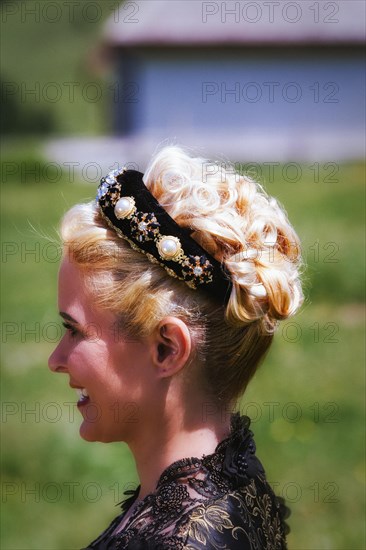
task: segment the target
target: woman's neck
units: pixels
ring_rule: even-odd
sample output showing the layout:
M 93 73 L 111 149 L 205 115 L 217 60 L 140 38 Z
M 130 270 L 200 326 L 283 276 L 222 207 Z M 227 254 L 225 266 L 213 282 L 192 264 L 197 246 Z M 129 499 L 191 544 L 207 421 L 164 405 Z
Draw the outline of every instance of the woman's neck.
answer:
M 159 479 L 164 470 L 173 463 L 181 459 L 195 457 L 200 458 L 204 455 L 212 454 L 219 443 L 230 434 L 230 414 L 213 414 L 202 416 L 202 409 L 195 419 L 194 415 L 185 413 L 184 419 L 177 411 L 171 415 L 166 415 L 153 430 L 151 424 L 135 441 L 128 443 L 134 455 L 141 486 L 138 497 L 138 501 L 155 491 Z

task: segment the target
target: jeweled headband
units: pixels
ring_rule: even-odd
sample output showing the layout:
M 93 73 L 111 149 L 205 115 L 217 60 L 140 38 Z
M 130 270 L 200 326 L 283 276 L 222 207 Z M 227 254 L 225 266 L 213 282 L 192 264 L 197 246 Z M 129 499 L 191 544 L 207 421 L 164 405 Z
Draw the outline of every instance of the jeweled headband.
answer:
M 170 276 L 183 280 L 191 289 L 202 289 L 207 291 L 219 301 L 226 302 L 229 298 L 232 284 L 224 266 L 203 249 L 195 240 L 190 237 L 190 231 L 179 226 L 162 207 L 146 187 L 143 182 L 143 174 L 137 171 L 123 168 L 111 172 L 101 179 L 96 199 L 100 207 L 100 211 L 107 222 L 117 233 L 121 237 L 128 241 L 132 248 L 145 254 L 150 261 L 162 265 Z

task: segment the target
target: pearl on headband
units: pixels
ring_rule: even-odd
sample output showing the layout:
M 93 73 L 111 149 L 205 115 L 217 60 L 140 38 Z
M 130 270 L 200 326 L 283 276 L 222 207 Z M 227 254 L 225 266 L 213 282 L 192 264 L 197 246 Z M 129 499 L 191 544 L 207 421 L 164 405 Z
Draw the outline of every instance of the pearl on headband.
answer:
M 182 250 L 181 244 L 178 238 L 173 236 L 163 236 L 157 242 L 157 248 L 159 252 L 161 258 L 165 260 L 178 260 L 183 251 Z
M 133 198 L 134 197 L 122 197 L 122 198 L 118 200 L 115 206 L 114 210 L 115 214 L 118 219 L 122 219 L 128 217 L 135 209 L 135 202 Z
M 145 254 L 149 261 L 160 264 L 170 276 L 183 280 L 191 289 L 206 288 L 216 300 L 226 301 L 229 297 L 232 285 L 229 274 L 223 265 L 214 258 L 190 237 L 190 231 L 179 226 L 162 207 L 145 186 L 143 182 L 143 174 L 133 170 L 128 170 L 124 167 L 110 172 L 106 177 L 102 178 L 98 190 L 96 199 L 102 215 L 110 227 L 114 229 L 120 237 L 125 238 L 132 248 Z

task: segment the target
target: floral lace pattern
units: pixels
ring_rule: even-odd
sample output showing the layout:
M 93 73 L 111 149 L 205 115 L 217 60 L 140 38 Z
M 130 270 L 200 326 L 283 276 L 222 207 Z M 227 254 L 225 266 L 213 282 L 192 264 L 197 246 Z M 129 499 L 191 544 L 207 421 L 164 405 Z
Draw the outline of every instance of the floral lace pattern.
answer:
M 255 446 L 252 433 L 249 429 L 250 419 L 235 412 L 231 420 L 231 435 L 218 445 L 214 453 L 200 458 L 188 458 L 175 462 L 162 473 L 154 493 L 149 495 L 138 504 L 122 530 L 115 532 L 127 511 L 137 498 L 139 488 L 125 493 L 129 497 L 122 504 L 122 512 L 98 538 L 84 550 L 202 550 L 286 550 L 285 536 L 290 530 L 284 521 L 290 514 L 282 499 L 275 496 L 265 477 L 264 469 L 255 454 Z

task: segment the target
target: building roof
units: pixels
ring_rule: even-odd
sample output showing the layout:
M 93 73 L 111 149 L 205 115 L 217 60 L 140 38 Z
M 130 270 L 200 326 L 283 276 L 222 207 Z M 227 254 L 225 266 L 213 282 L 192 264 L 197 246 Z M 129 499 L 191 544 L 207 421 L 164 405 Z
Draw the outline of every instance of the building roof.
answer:
M 365 42 L 366 3 L 362 0 L 338 0 L 331 2 L 324 0 L 298 0 L 292 3 L 286 0 L 266 1 L 243 1 L 159 0 L 126 0 L 107 21 L 104 30 L 104 39 L 110 46 L 117 47 L 171 46 L 220 46 L 282 44 L 359 44 Z

